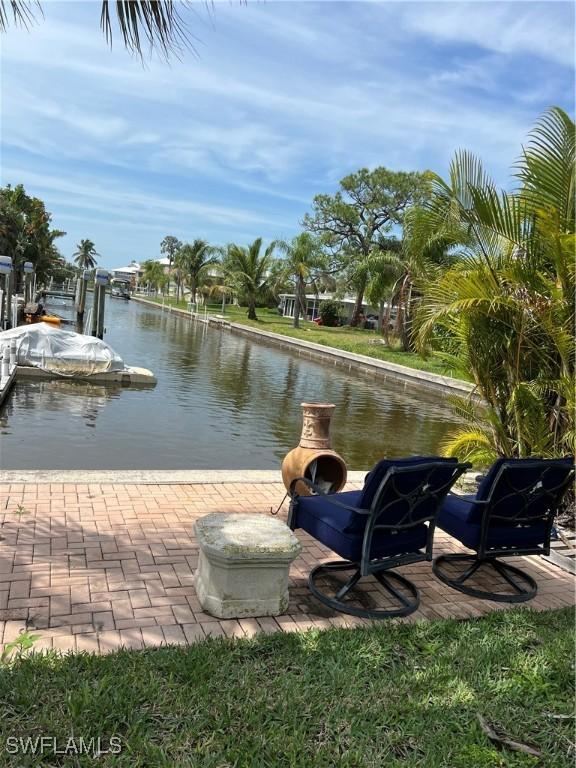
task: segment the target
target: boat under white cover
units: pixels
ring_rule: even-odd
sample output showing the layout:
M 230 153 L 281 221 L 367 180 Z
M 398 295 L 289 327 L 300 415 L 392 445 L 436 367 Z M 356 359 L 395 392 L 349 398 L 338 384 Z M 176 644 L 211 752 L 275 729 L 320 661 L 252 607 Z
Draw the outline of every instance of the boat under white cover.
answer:
M 67 377 L 78 377 L 82 378 L 108 372 L 122 372 L 128 369 L 122 358 L 105 342 L 95 337 L 84 335 L 68 330 L 63 330 L 44 323 L 38 323 L 0 332 L 0 354 L 9 353 L 11 345 L 16 341 L 17 357 L 16 361 L 18 366 L 38 368 L 49 373 Z

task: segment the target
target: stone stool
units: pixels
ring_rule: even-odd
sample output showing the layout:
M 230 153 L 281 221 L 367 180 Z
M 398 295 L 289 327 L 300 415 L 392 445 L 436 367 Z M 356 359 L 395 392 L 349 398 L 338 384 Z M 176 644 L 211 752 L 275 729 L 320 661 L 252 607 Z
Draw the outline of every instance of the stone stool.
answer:
M 262 514 L 243 514 L 215 513 L 200 518 L 195 524 L 195 531 L 200 550 L 199 562 L 195 577 L 195 588 L 202 607 L 207 612 L 219 618 L 236 618 L 282 614 L 288 607 L 288 575 L 290 565 L 301 551 L 301 545 L 290 529 L 281 521 Z

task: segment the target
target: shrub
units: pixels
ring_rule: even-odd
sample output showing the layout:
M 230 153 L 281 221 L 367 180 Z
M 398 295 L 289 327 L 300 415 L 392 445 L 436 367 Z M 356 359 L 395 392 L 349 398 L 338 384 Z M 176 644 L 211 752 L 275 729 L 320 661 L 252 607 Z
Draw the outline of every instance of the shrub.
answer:
M 337 301 L 330 300 L 326 300 L 321 302 L 319 312 L 323 325 L 329 327 L 335 327 L 340 325 L 340 306 Z

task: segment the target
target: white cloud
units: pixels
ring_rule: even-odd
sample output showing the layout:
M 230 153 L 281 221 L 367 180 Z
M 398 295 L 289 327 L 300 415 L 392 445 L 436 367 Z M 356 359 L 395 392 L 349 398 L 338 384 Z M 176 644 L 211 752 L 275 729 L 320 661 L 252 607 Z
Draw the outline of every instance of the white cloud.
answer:
M 568 3 L 494 2 L 454 3 L 430 3 L 418 4 L 418 11 L 408 5 L 402 15 L 403 28 L 443 42 L 471 43 L 487 50 L 505 54 L 533 54 L 544 59 L 570 67 L 574 66 L 574 46 L 573 5 Z M 567 23 L 567 17 L 572 13 L 572 23 Z
M 52 193 L 64 193 L 67 206 L 99 211 L 117 216 L 126 215 L 127 210 L 143 220 L 151 214 L 173 220 L 180 216 L 189 216 L 227 227 L 250 224 L 263 224 L 273 226 L 283 226 L 287 223 L 281 219 L 234 206 L 211 205 L 188 198 L 162 196 L 142 192 L 128 185 L 117 182 L 102 183 L 102 179 L 87 177 L 75 180 L 70 174 L 66 174 L 66 178 L 40 173 L 17 167 L 2 167 L 2 183 L 8 183 L 17 179 L 37 190 Z
M 37 95 L 33 95 L 20 89 L 17 95 L 12 90 L 12 96 L 14 100 L 8 99 L 8 113 L 16 109 L 28 121 L 40 118 L 50 123 L 59 131 L 63 127 L 100 141 L 107 141 L 115 139 L 128 131 L 129 124 L 126 120 L 116 115 L 100 113 L 96 111 L 84 112 L 67 103 L 63 100 L 59 101 L 48 100 Z

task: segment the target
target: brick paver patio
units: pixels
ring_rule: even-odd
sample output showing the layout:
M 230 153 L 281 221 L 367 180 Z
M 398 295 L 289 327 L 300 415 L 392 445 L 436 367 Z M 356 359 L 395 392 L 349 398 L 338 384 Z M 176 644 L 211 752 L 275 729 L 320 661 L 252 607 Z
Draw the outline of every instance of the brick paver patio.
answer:
M 212 511 L 269 514 L 271 507 L 276 508 L 285 491 L 280 483 L 148 484 L 24 484 L 0 485 L 0 643 L 8 643 L 27 627 L 41 636 L 35 647 L 106 652 L 122 646 L 138 648 L 166 643 L 187 644 L 212 635 L 249 636 L 257 632 L 289 631 L 363 624 L 363 620 L 332 613 L 312 599 L 306 585 L 307 573 L 321 559 L 334 559 L 334 555 L 299 530 L 304 550 L 291 569 L 291 599 L 287 614 L 279 617 L 220 621 L 202 611 L 193 587 L 198 551 L 193 532 L 193 520 Z M 399 569 L 415 581 L 423 595 L 420 609 L 403 621 L 451 617 L 473 617 L 508 605 L 469 598 L 440 583 L 432 574 L 429 562 Z M 539 584 L 538 596 L 527 605 L 540 611 L 574 604 L 574 577 L 537 558 L 518 558 Z M 436 552 L 458 551 L 458 544 L 440 531 L 436 536 Z M 383 598 L 368 585 L 365 596 L 376 603 Z M 285 520 L 286 507 L 279 513 Z

